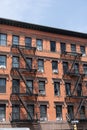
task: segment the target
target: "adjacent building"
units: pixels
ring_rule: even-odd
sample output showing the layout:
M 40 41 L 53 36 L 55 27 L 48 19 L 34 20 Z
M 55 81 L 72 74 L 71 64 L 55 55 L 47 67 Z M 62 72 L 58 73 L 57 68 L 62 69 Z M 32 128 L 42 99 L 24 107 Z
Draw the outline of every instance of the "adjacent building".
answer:
M 65 30 L 49 27 L 32 24 L 8 19 L 0 18 L 0 127 L 28 127 L 32 130 L 73 130 L 75 123 L 77 126 L 78 130 L 87 130 L 87 34 L 71 31 Z

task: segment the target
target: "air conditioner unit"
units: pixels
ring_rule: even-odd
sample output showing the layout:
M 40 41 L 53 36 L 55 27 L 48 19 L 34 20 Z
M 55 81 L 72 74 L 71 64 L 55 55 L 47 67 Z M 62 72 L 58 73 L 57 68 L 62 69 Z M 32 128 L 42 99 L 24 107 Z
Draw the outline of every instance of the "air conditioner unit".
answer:
M 47 119 L 47 117 L 44 117 L 40 118 L 40 121 L 46 121 Z
M 56 69 L 52 71 L 54 72 L 52 73 L 58 73 L 58 70 Z
M 39 72 L 43 72 L 45 70 L 41 69 L 38 69 Z
M 6 69 L 6 66 L 4 65 L 0 65 L 0 68 L 5 69 Z
M 42 95 L 45 95 L 45 91 L 39 93 Z
M 37 47 L 37 50 L 42 50 L 42 47 Z
M 83 55 L 82 53 L 82 56 L 86 56 L 85 52 Z
M 57 117 L 56 120 L 58 121 L 62 121 L 62 117 Z

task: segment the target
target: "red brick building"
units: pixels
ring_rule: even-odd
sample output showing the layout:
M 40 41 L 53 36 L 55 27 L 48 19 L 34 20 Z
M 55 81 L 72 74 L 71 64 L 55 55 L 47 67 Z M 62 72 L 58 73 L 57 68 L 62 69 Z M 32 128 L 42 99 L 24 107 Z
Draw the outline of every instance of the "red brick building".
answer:
M 86 130 L 87 128 L 87 68 L 87 34 L 65 30 L 54 28 L 37 25 L 6 19 L 0 18 L 0 127 L 29 127 L 33 130 L 73 130 L 73 123 L 77 122 L 77 126 L 78 130 Z

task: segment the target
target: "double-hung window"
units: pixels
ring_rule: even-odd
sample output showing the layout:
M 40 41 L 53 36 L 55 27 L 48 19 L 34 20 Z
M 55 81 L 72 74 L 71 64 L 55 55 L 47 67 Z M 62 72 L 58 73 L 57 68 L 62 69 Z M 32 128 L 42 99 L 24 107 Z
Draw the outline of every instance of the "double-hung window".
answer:
M 20 119 L 20 109 L 19 105 L 15 104 L 13 104 L 12 107 L 12 120 L 16 120 Z
M 19 45 L 19 36 L 13 35 L 12 40 L 13 45 Z
M 58 82 L 54 82 L 54 93 L 56 96 L 60 96 L 60 83 Z
M 29 92 L 33 93 L 33 80 L 27 80 L 27 82 L 28 88 L 26 88 L 26 92 Z
M 39 81 L 39 94 L 44 95 L 45 95 L 45 81 Z
M 27 58 L 27 60 L 28 66 L 26 63 L 26 67 L 30 69 L 32 69 L 32 59 L 31 58 Z
M 4 104 L 0 104 L 0 121 L 4 121 L 6 118 L 6 105 Z
M 58 62 L 56 61 L 52 61 L 52 69 L 53 73 L 58 73 Z
M 39 59 L 38 62 L 38 70 L 39 72 L 43 72 L 44 70 L 44 60 L 43 59 Z
M 79 65 L 80 64 L 76 63 L 74 65 L 74 73 L 78 74 L 79 72 Z
M 19 79 L 13 79 L 12 82 L 12 93 L 19 93 L 20 82 Z
M 87 64 L 83 64 L 83 68 L 84 74 L 86 74 L 87 76 Z
M 86 117 L 85 112 L 85 106 L 81 106 L 80 113 L 80 119 L 85 119 L 85 115 Z
M 76 52 L 76 45 L 75 44 L 71 44 L 71 52 Z
M 61 49 L 61 53 L 65 53 L 66 49 L 66 44 L 62 42 L 60 44 Z
M 74 118 L 74 109 L 73 105 L 68 105 L 67 109 L 69 118 L 72 119 Z
M 26 37 L 25 40 L 25 47 L 27 48 L 31 47 L 31 38 L 30 37 Z
M 27 105 L 28 109 L 29 112 L 28 117 L 29 120 L 34 119 L 34 105 L 33 104 L 31 105 Z
M 5 34 L 0 34 L 0 45 L 2 46 L 6 46 L 7 42 L 7 35 Z
M 12 61 L 12 67 L 15 68 L 19 68 L 19 57 L 15 56 L 13 56 Z
M 62 120 L 62 105 L 56 105 L 56 120 Z
M 47 120 L 47 105 L 40 105 L 40 119 L 43 120 Z
M 83 84 L 79 83 L 77 89 L 77 96 L 82 96 L 82 85 Z
M 69 83 L 65 83 L 65 85 L 66 95 L 69 96 L 71 95 L 71 84 Z
M 42 40 L 41 39 L 37 39 L 36 42 L 36 44 L 37 50 L 42 51 L 43 47 Z
M 6 78 L 0 78 L 0 93 L 6 93 Z
M 50 41 L 50 51 L 52 52 L 56 52 L 56 45 L 55 41 Z
M 63 62 L 63 70 L 64 74 L 66 74 L 68 70 L 68 62 Z
M 83 56 L 85 55 L 85 46 L 80 46 L 80 50 Z
M 6 68 L 6 56 L 0 55 L 0 68 Z

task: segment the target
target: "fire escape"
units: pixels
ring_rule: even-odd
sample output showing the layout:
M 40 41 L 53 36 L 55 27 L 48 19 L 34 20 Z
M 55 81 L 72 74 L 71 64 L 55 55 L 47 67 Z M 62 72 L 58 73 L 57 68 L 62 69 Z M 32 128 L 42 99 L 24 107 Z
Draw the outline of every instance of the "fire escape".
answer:
M 84 74 L 83 70 L 80 70 L 79 67 L 76 66 L 78 66 L 80 61 L 81 61 L 82 54 L 81 53 L 73 52 L 68 52 L 64 51 L 61 55 L 62 59 L 63 59 L 69 62 L 68 63 L 69 66 L 65 68 L 65 72 L 63 76 L 63 79 L 69 79 L 69 81 L 74 85 L 71 85 L 70 91 L 68 95 L 66 95 L 65 99 L 66 103 L 70 104 L 68 103 L 70 103 L 74 104 L 74 108 L 72 109 L 73 108 L 69 108 L 69 110 L 67 114 L 66 115 L 67 121 L 71 122 L 77 120 L 80 122 L 82 121 L 86 121 L 87 119 L 87 118 L 84 113 L 82 109 L 84 105 L 85 104 L 87 103 L 87 94 L 85 91 L 85 95 L 82 91 L 85 76 L 85 72 Z M 80 115 L 81 111 L 82 110 L 82 115 Z M 70 58 L 70 63 L 69 61 Z M 84 110 L 85 112 L 85 109 Z
M 33 116 L 30 112 L 34 110 L 29 110 L 28 105 L 29 101 L 34 103 L 35 105 L 37 104 L 37 100 L 38 94 L 37 86 L 33 85 L 33 90 L 30 89 L 32 88 L 30 88 L 28 83 L 27 82 L 27 78 L 32 77 L 33 77 L 35 81 L 36 77 L 37 67 L 35 66 L 31 67 L 28 62 L 27 60 L 27 56 L 29 59 L 30 55 L 35 59 L 33 60 L 37 60 L 35 58 L 35 53 L 36 49 L 35 47 L 31 47 L 19 45 L 12 45 L 11 50 L 12 56 L 16 55 L 19 56 L 20 59 L 22 59 L 19 64 L 19 68 L 18 66 L 13 66 L 11 70 L 11 75 L 13 79 L 18 77 L 23 83 L 22 90 L 22 92 L 15 90 L 15 92 L 12 92 L 11 96 L 11 100 L 12 104 L 14 101 L 16 106 L 18 105 L 15 103 L 18 103 L 21 109 L 22 106 L 23 107 L 26 113 L 26 115 L 23 115 L 23 111 L 21 110 L 17 113 L 15 109 L 15 114 L 13 110 L 11 119 L 13 123 L 14 122 L 19 122 L 17 121 L 21 122 L 22 120 L 22 122 L 26 121 L 31 122 L 35 121 L 35 123 L 38 119 L 38 114 L 36 111 Z M 20 111 L 22 111 L 22 113 L 21 115 Z M 25 63 L 25 66 L 22 65 Z M 20 114 L 19 118 L 18 115 L 20 113 Z M 19 88 L 21 87 L 19 86 L 18 86 Z M 25 85 L 25 89 L 24 88 Z M 26 89 L 26 91 L 24 90 Z M 28 100 L 28 104 L 27 102 Z M 35 62 L 36 64 L 36 61 Z

